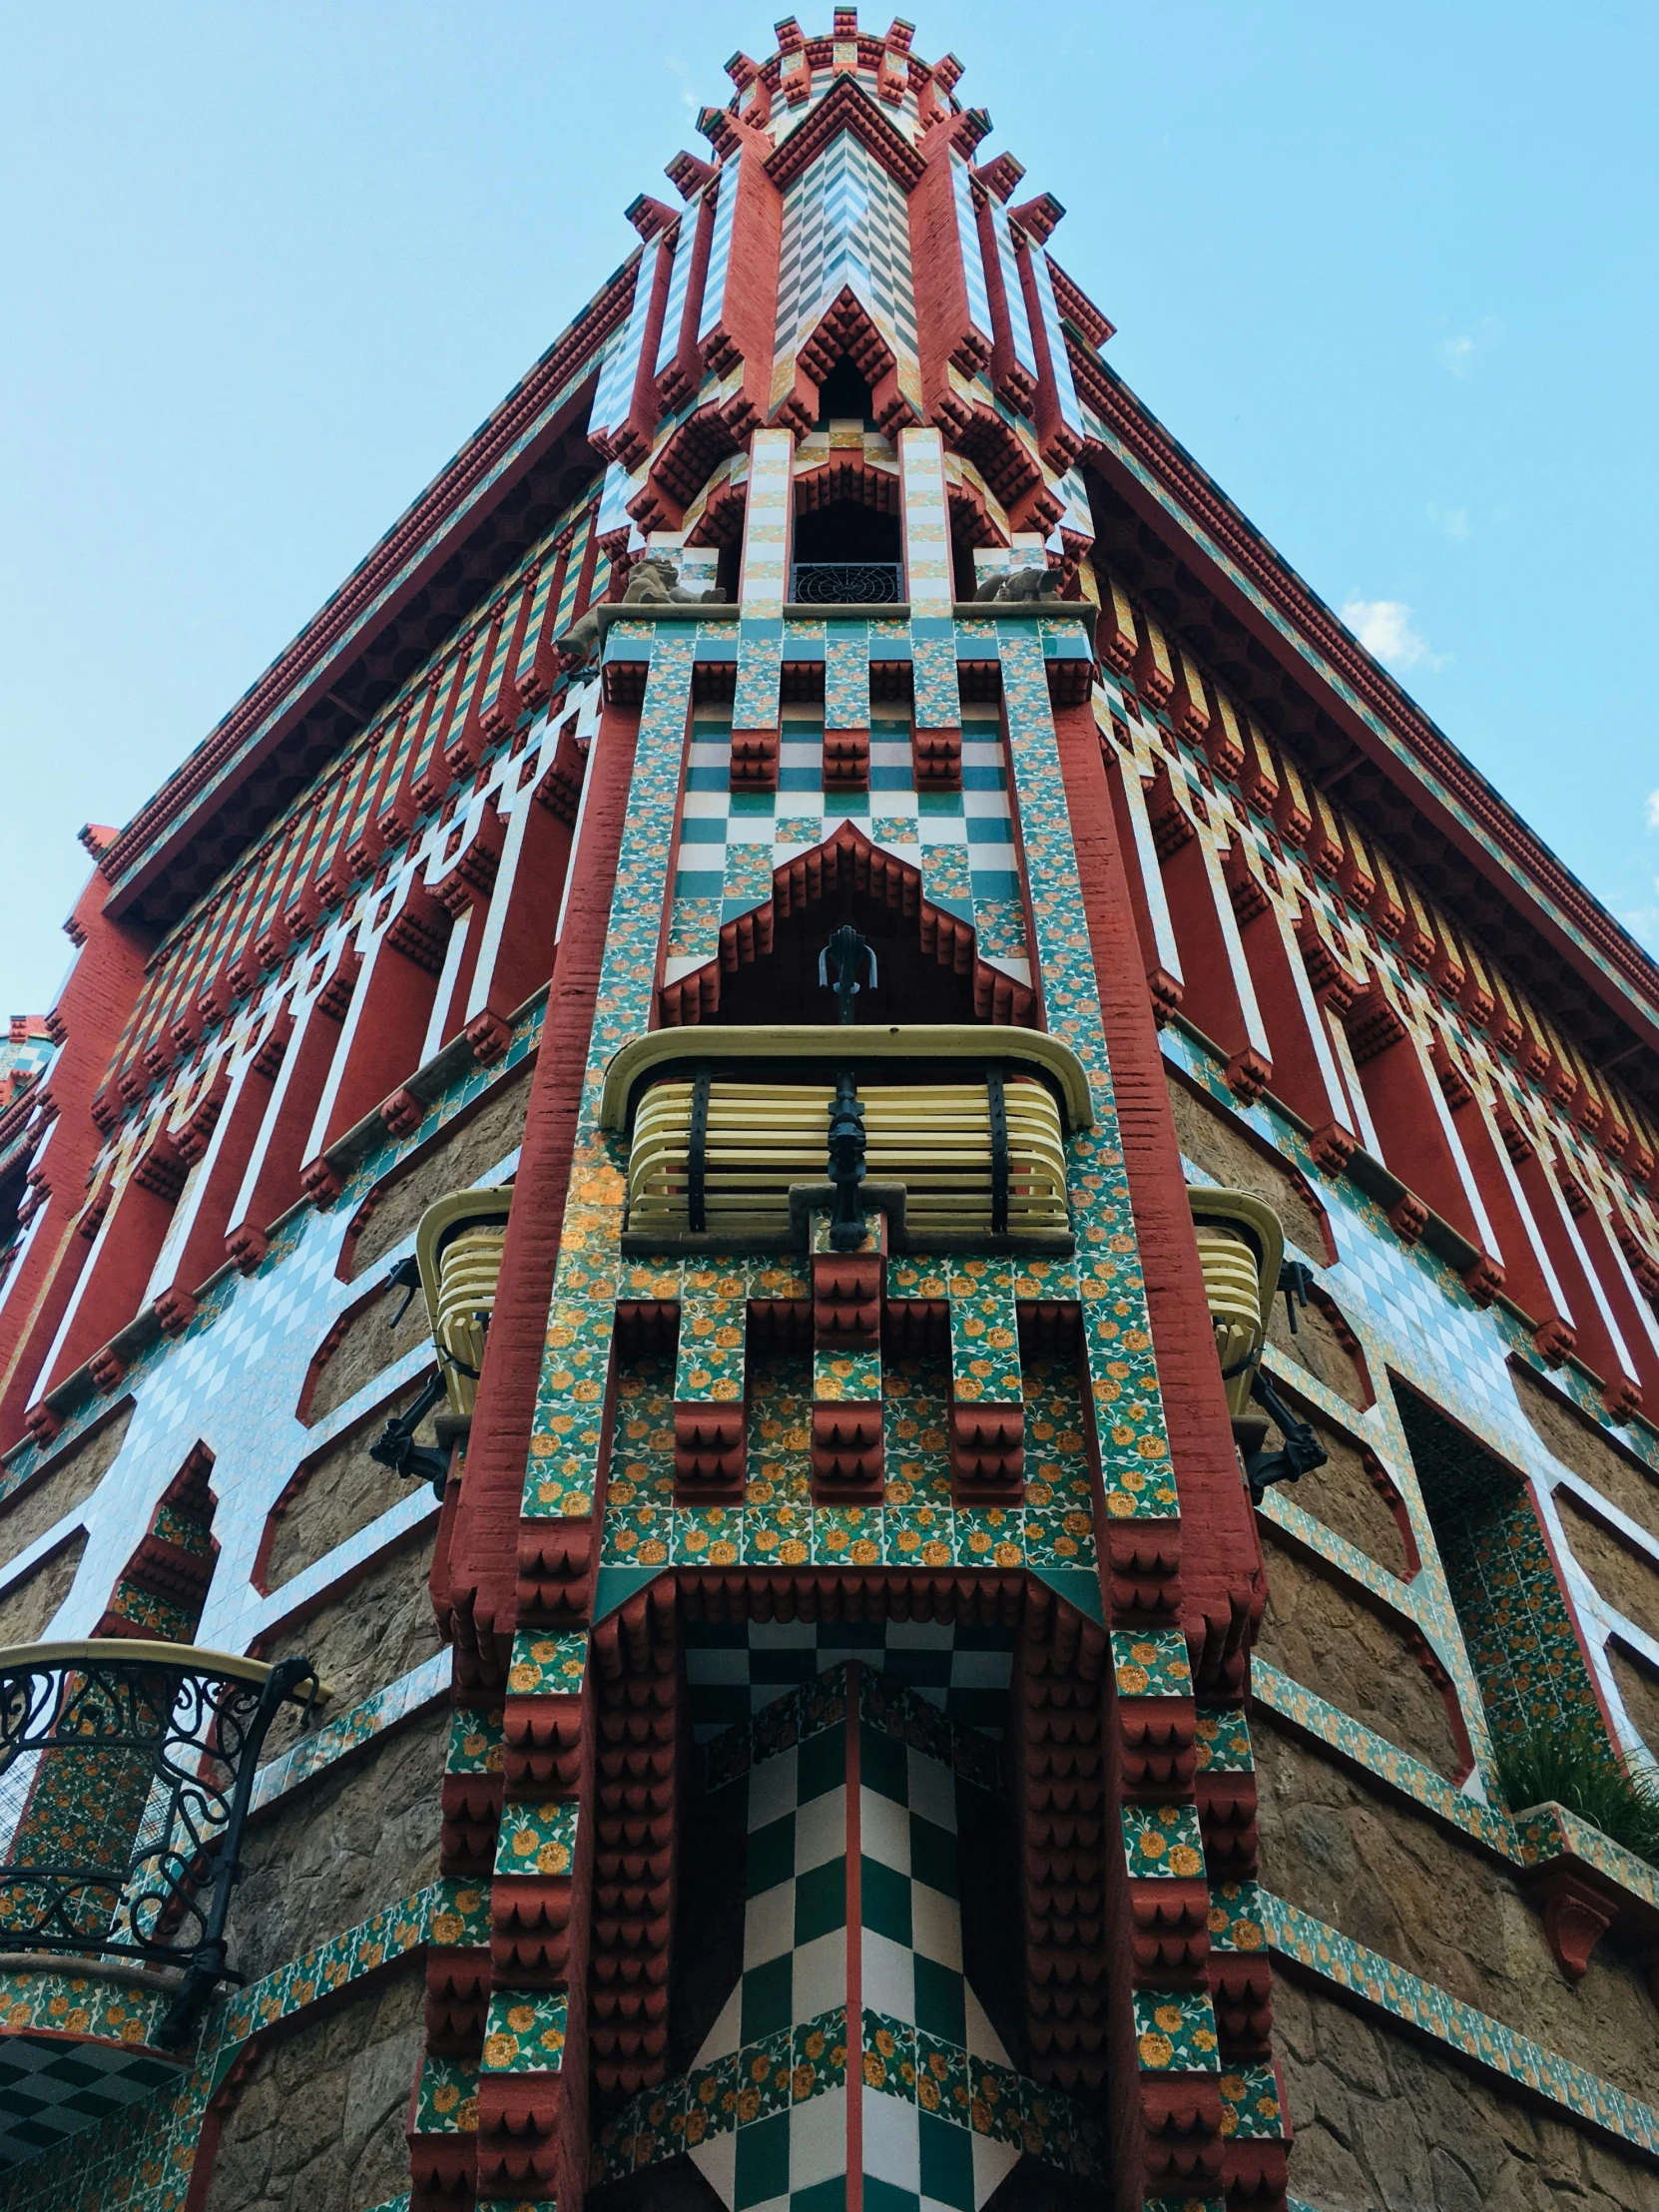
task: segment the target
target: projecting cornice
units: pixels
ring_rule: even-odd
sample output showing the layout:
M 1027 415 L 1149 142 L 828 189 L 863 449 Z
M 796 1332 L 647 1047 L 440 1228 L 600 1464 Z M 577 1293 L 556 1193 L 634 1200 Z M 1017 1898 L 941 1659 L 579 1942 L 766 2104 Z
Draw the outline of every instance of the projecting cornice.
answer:
M 560 426 L 560 417 L 572 407 L 599 344 L 629 309 L 639 255 L 635 252 L 255 685 L 100 855 L 98 864 L 112 885 L 109 908 L 115 914 L 129 910 L 330 687 L 434 564 L 446 558 L 456 529 L 476 522 L 484 503 L 498 498 Z
M 1106 439 L 1083 457 L 1107 469 L 1183 527 L 1191 565 L 1208 567 L 1217 593 L 1271 642 L 1296 652 L 1300 675 L 1321 686 L 1326 711 L 1452 844 L 1511 902 L 1528 914 L 1537 930 L 1650 1049 L 1659 1049 L 1659 969 L 1301 579 L 1105 363 L 1075 339 L 1068 348 L 1079 393 L 1101 422 Z

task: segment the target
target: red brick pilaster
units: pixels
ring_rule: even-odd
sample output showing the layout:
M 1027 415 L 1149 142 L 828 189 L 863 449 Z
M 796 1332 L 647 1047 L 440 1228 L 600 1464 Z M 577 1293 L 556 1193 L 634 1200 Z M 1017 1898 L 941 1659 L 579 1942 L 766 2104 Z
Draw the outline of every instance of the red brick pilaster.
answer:
M 102 1140 L 92 1107 L 140 989 L 151 942 L 146 930 L 108 918 L 102 909 L 109 883 L 95 870 L 66 926 L 81 950 L 52 1015 L 64 1039 L 50 1070 L 50 1092 L 57 1109 L 36 1189 L 46 1191 L 45 1213 L 0 1310 L 0 1449 L 8 1446 L 21 1434 L 40 1367 L 56 1333 L 91 1247 L 75 1234 L 75 1223 Z M 112 842 L 115 832 L 98 829 L 85 833 L 95 852 Z
M 1265 1602 L 1266 1585 L 1259 1543 L 1228 1420 L 1151 1004 L 1138 982 L 1143 970 L 1128 882 L 1094 725 L 1091 705 L 1055 710 L 1055 730 L 1097 979 L 1172 1453 L 1181 1500 L 1183 1619 L 1201 1695 L 1214 1683 L 1243 1683 L 1247 1641 Z
M 568 1182 L 569 1167 L 637 740 L 638 711 L 606 709 L 594 747 L 582 838 L 553 969 L 536 1072 L 532 1082 L 502 1266 L 448 1565 L 449 1629 L 456 1647 L 457 1679 L 467 1683 L 500 1684 L 504 1678 L 517 1611 L 519 1526 L 526 1457 Z

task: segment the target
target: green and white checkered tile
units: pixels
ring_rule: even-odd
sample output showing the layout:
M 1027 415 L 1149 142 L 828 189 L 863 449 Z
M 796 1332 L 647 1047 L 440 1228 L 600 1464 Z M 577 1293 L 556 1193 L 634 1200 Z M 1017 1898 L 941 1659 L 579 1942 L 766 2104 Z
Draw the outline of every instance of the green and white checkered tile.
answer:
M 705 1742 L 776 1705 L 781 1696 L 853 1658 L 872 1672 L 889 1676 L 954 1722 L 995 1739 L 1003 1730 L 1012 1664 L 1012 1634 L 994 1625 L 890 1621 L 862 1623 L 794 1621 L 697 1624 L 688 1628 L 686 1660 L 693 1734 Z
M 777 792 L 730 791 L 730 717 L 702 709 L 695 720 L 682 806 L 665 980 L 675 982 L 717 955 L 721 925 L 753 910 L 770 896 L 773 870 L 824 843 L 844 823 L 921 872 L 925 897 L 975 927 L 980 957 L 1025 985 L 1031 977 L 1003 752 L 996 715 L 964 720 L 960 792 L 916 791 L 913 786 L 908 718 L 872 713 L 868 792 L 825 791 L 823 780 L 823 720 L 820 708 L 795 706 L 783 710 Z
M 147 2049 L 139 2053 L 116 2044 L 60 2038 L 8 2035 L 0 2061 L 0 2160 L 14 2164 L 63 2147 L 69 2138 L 184 2077 L 178 2067 Z
M 619 2128 L 606 2170 L 623 2171 L 684 2147 L 733 2212 L 790 2212 L 836 2203 L 847 2160 L 847 2097 L 859 2097 L 866 2202 L 905 2212 L 975 2212 L 1026 2150 L 1068 2171 L 1096 2171 L 1099 2145 L 1087 2117 L 1018 2075 L 963 1971 L 957 1845 L 960 1807 L 995 1786 L 994 1746 L 974 1758 L 962 1731 L 894 1679 L 856 1670 L 856 1713 L 848 1718 L 849 1670 L 840 1666 L 803 1685 L 745 1729 L 737 1756 L 711 1746 L 711 1777 L 737 1771 L 727 1787 L 747 1789 L 745 1947 L 740 1981 L 705 2039 L 687 2083 L 655 2094 Z M 855 1952 L 862 2010 L 853 2053 L 845 2051 L 849 1953 Z M 849 1858 L 857 1850 L 857 1922 L 848 1928 Z M 855 1750 L 858 1779 L 854 1809 L 847 1780 Z

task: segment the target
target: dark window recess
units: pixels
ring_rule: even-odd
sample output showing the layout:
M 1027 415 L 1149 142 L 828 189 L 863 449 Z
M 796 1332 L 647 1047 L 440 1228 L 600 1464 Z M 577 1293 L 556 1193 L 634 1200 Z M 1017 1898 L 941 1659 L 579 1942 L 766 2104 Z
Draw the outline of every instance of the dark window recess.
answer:
M 817 427 L 826 428 L 831 420 L 861 420 L 866 428 L 874 428 L 871 389 L 849 356 L 841 355 L 820 387 L 820 403 Z
M 718 1015 L 708 1026 L 790 1023 L 830 1024 L 837 1018 L 834 994 L 820 983 L 819 958 L 827 937 L 837 922 L 852 922 L 876 951 L 879 987 L 861 990 L 853 1001 L 855 1022 L 972 1023 L 976 1020 L 972 973 L 941 961 L 933 945 L 922 943 L 921 918 L 879 901 L 845 881 L 775 922 L 772 949 L 723 977 Z
M 901 534 L 898 516 L 882 513 L 856 500 L 842 499 L 797 515 L 790 597 L 799 604 L 890 604 L 902 600 Z
M 882 513 L 858 500 L 839 499 L 796 515 L 794 553 L 797 563 L 871 563 L 897 565 L 901 558 L 901 535 L 898 515 Z
M 20 1233 L 20 1213 L 26 1190 L 27 1157 L 17 1163 L 15 1170 L 0 1182 L 0 1268 L 7 1263 Z

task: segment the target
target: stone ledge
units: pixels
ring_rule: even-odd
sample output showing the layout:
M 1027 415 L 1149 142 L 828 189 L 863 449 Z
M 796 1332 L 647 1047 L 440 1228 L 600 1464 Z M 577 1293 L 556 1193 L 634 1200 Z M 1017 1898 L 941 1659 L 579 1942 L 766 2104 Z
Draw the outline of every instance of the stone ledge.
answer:
M 1561 2113 L 1595 2128 L 1659 2162 L 1659 2112 L 1599 2076 L 1563 2058 L 1267 1892 L 1261 1894 L 1270 1949 L 1360 2001 L 1366 2008 L 1395 2022 Z
M 1560 1805 L 1543 1804 L 1514 1815 L 1469 1797 L 1432 1769 L 1260 1658 L 1252 1661 L 1252 1695 L 1264 1710 L 1329 1749 L 1514 1871 L 1540 1912 L 1556 1963 L 1571 1981 L 1582 1977 L 1599 1936 L 1610 1932 L 1638 1953 L 1659 1998 L 1659 1871 Z

